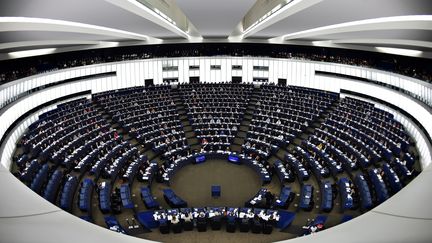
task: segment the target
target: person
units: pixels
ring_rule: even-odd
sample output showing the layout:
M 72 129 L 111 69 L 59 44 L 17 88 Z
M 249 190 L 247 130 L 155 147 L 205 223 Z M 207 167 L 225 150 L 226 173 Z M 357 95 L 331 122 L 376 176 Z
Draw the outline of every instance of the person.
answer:
M 309 233 L 312 234 L 316 233 L 318 231 L 318 227 L 315 225 L 311 225 L 309 228 Z
M 185 222 L 191 222 L 192 220 L 192 213 L 190 212 L 188 213 L 182 214 L 183 218 Z
M 265 195 L 266 201 L 266 207 L 270 208 L 272 206 L 274 198 L 275 198 L 273 194 L 269 191 L 267 191 Z
M 174 215 L 171 220 L 171 223 L 174 224 L 178 224 L 180 222 L 177 216 Z

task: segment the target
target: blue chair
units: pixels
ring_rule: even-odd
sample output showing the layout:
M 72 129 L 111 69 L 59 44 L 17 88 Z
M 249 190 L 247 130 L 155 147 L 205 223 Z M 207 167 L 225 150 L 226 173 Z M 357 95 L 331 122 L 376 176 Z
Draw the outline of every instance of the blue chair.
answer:
M 40 170 L 37 173 L 30 186 L 31 189 L 35 192 L 39 194 L 41 191 L 43 186 L 48 178 L 49 168 L 48 164 L 44 164 Z
M 221 186 L 219 185 L 212 185 L 211 188 L 211 193 L 212 197 L 220 197 L 221 195 Z
M 152 209 L 159 208 L 159 204 L 154 198 L 149 187 L 141 187 L 141 197 L 145 205 L 148 209 Z
M 291 187 L 289 187 L 285 186 L 281 188 L 281 190 L 279 198 L 275 202 L 275 206 L 279 207 L 280 208 L 288 208 L 290 203 L 294 198 L 295 194 L 292 192 Z
M 353 209 L 354 207 L 354 201 L 352 195 L 351 185 L 349 179 L 347 178 L 340 178 L 338 182 L 339 189 L 341 200 L 342 206 L 341 204 L 342 210 L 343 211 L 349 209 Z
M 387 180 L 390 186 L 392 193 L 396 193 L 402 189 L 402 184 L 399 178 L 393 169 L 386 163 L 384 163 L 382 168 L 384 172 L 385 177 Z
M 47 186 L 44 193 L 44 198 L 52 203 L 55 203 L 56 199 L 57 199 L 58 191 L 60 187 L 63 177 L 63 171 L 59 170 L 55 170 L 48 182 Z
M 123 207 L 126 208 L 130 209 L 134 208 L 134 204 L 131 197 L 130 189 L 129 184 L 122 184 L 120 187 L 120 194 L 122 202 Z
M 174 208 L 183 208 L 187 207 L 187 203 L 175 194 L 172 190 L 173 189 L 165 189 L 163 190 L 164 198 L 169 205 Z
M 99 188 L 99 206 L 101 210 L 103 213 L 107 213 L 111 211 L 111 184 L 110 184 L 106 182 L 102 182 L 102 183 Z
M 66 181 L 63 188 L 60 199 L 60 206 L 62 209 L 70 212 L 72 208 L 72 206 L 73 196 L 78 185 L 78 180 L 76 176 L 70 176 Z
M 312 209 L 314 203 L 313 198 L 313 191 L 314 189 L 312 185 L 306 184 L 302 186 L 302 188 L 300 196 L 300 203 L 299 207 L 304 210 L 309 211 Z
M 321 210 L 327 212 L 331 211 L 333 207 L 333 201 L 332 184 L 328 181 L 326 181 L 321 184 Z
M 375 192 L 376 198 L 377 203 L 379 204 L 383 202 L 389 198 L 389 195 L 386 186 L 382 177 L 378 173 L 377 169 L 370 169 L 368 172 L 371 181 Z
M 354 180 L 354 182 L 356 185 L 359 191 L 360 199 L 360 206 L 362 210 L 367 210 L 371 208 L 372 208 L 373 204 L 372 198 L 368 184 L 363 174 L 357 174 Z
M 118 221 L 115 217 L 116 216 L 107 216 L 104 218 L 108 229 L 110 229 L 110 230 L 124 234 L 126 234 L 125 230 L 122 227 Z

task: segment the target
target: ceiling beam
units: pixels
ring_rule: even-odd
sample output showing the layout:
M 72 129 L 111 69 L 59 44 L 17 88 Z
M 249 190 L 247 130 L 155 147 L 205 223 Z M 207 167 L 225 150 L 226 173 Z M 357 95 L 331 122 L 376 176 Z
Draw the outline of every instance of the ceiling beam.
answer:
M 366 38 L 364 39 L 342 39 L 332 40 L 314 41 L 314 43 L 324 43 L 326 42 L 336 44 L 365 44 L 379 46 L 385 46 L 389 45 L 405 47 L 416 47 L 427 48 L 432 49 L 432 42 L 424 41 L 413 40 L 399 39 L 372 39 Z
M 21 41 L 13 42 L 1 43 L 0 46 L 0 50 L 14 49 L 19 48 L 20 50 L 33 49 L 35 48 L 33 47 L 50 46 L 54 47 L 57 46 L 66 46 L 89 45 L 99 45 L 104 44 L 114 46 L 118 45 L 118 42 L 97 41 L 91 40 L 42 40 L 38 41 Z
M 258 0 L 257 2 L 248 12 L 242 19 L 242 20 L 235 28 L 232 33 L 229 37 L 230 40 L 240 40 L 252 35 L 282 20 L 303 10 L 321 2 L 322 0 L 296 0 L 292 1 L 288 0 L 279 0 L 276 2 L 272 1 L 266 2 Z M 278 7 L 278 5 L 282 7 L 276 11 L 272 14 L 270 14 L 272 10 Z M 268 16 L 260 21 L 260 20 L 264 15 L 268 14 Z M 263 7 L 267 11 L 262 11 Z
M 63 32 L 85 34 L 99 35 L 125 39 L 152 41 L 156 41 L 156 38 L 149 37 L 149 36 L 127 31 L 100 26 L 81 23 L 68 21 L 50 19 L 40 18 L 16 17 L 0 17 L 0 32 L 15 31 L 38 31 L 59 32 Z
M 201 35 L 195 27 L 188 19 L 181 9 L 176 5 L 174 1 L 169 1 L 169 6 L 165 6 L 165 11 L 158 9 L 163 7 L 161 6 L 158 8 L 153 6 L 149 3 L 146 2 L 142 3 L 136 0 L 104 0 L 114 5 L 152 22 L 182 37 L 194 41 L 198 41 L 202 39 Z M 157 10 L 159 14 L 155 11 Z M 162 16 L 161 11 L 163 14 Z
M 401 30 L 405 29 L 418 30 L 432 30 L 432 15 L 411 15 L 407 16 L 399 16 L 387 17 L 355 21 L 332 25 L 310 29 L 293 33 L 292 33 L 269 39 L 271 41 L 275 41 L 279 40 L 284 41 L 289 40 L 309 38 L 315 38 L 319 39 L 319 36 L 335 34 L 366 31 L 383 30 Z

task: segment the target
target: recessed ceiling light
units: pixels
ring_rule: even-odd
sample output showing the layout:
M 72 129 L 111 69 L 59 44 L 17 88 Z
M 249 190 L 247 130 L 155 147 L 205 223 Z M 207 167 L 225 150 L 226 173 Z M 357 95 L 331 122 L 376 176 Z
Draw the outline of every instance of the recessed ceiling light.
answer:
M 411 56 L 420 56 L 423 52 L 419 50 L 407 49 L 400 48 L 382 47 L 374 47 L 380 52 L 381 52 L 398 55 Z
M 34 56 L 50 54 L 54 52 L 57 48 L 45 48 L 43 49 L 37 49 L 21 51 L 9 52 L 8 55 L 12 58 L 20 58 Z

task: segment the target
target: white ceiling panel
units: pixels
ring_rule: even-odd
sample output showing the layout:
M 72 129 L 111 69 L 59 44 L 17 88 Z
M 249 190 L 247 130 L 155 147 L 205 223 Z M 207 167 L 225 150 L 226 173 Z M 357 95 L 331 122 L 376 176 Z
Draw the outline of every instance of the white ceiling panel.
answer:
M 56 32 L 42 31 L 15 31 L 11 32 L 3 32 L 0 36 L 0 43 L 10 42 L 25 41 L 55 40 L 95 40 L 112 41 L 116 41 L 117 39 L 113 37 L 97 35 L 77 33 Z
M 14 1 L 2 2 L 0 9 L 0 16 L 23 17 L 32 17 L 53 19 L 70 21 L 108 27 L 148 35 L 154 37 L 174 37 L 178 35 L 154 23 L 120 8 L 104 0 L 30 0 L 12 0 Z
M 148 18 L 112 2 L 121 2 L 122 0 L 2 0 L 0 4 L 0 17 L 28 17 L 69 21 L 121 30 L 164 40 L 170 43 L 183 42 L 224 42 L 240 25 L 246 14 L 251 10 L 253 19 L 260 19 L 267 10 L 254 11 L 253 6 L 274 6 L 275 0 L 244 0 L 239 1 L 225 0 L 159 0 L 147 1 L 166 6 L 165 13 L 176 13 L 187 17 L 189 26 L 195 26 L 187 34 L 198 38 L 187 38 L 178 32 L 174 31 L 175 26 L 166 27 L 166 23 L 158 17 Z M 230 38 L 234 42 L 258 42 L 285 43 L 282 38 L 274 38 L 292 33 L 349 22 L 387 17 L 418 15 L 427 15 L 432 16 L 432 0 L 330 0 L 316 1 L 316 5 L 310 4 L 314 0 L 294 0 L 306 4 L 304 8 L 289 14 L 274 16 L 267 21 L 259 28 L 243 36 L 239 33 L 240 38 Z M 388 44 L 388 46 L 397 46 L 407 40 L 418 41 L 418 49 L 429 49 L 432 42 L 432 31 L 408 28 L 396 30 L 386 30 L 385 28 L 379 31 L 370 31 L 366 30 L 355 32 L 348 31 L 331 35 L 322 33 L 294 38 L 306 45 L 312 45 L 311 41 L 330 40 L 355 40 L 355 46 L 372 47 L 374 42 L 361 43 L 361 39 L 399 40 Z M 26 31 L 7 31 L 0 32 L 0 44 L 27 41 L 35 41 L 39 42 L 60 40 L 103 41 L 115 41 L 122 42 L 126 45 L 132 38 L 125 38 L 99 35 L 94 33 L 68 33 L 61 31 L 50 32 L 44 31 L 34 31 L 30 29 Z M 149 38 L 149 43 L 162 43 L 153 38 Z M 123 0 L 125 4 L 132 4 L 135 0 Z M 384 46 L 381 40 L 377 45 Z M 347 48 L 361 49 L 354 46 Z
M 177 4 L 183 11 L 189 19 L 195 26 L 200 33 L 205 37 L 225 37 L 229 36 L 236 26 L 242 19 L 255 2 L 255 0 L 203 0 L 199 1 L 195 0 L 177 0 Z
M 409 15 L 428 15 L 432 14 L 432 4 L 430 0 L 370 0 L 325 0 L 302 11 L 280 21 L 252 35 L 251 37 L 273 37 L 319 27 L 347 22 L 374 18 Z

